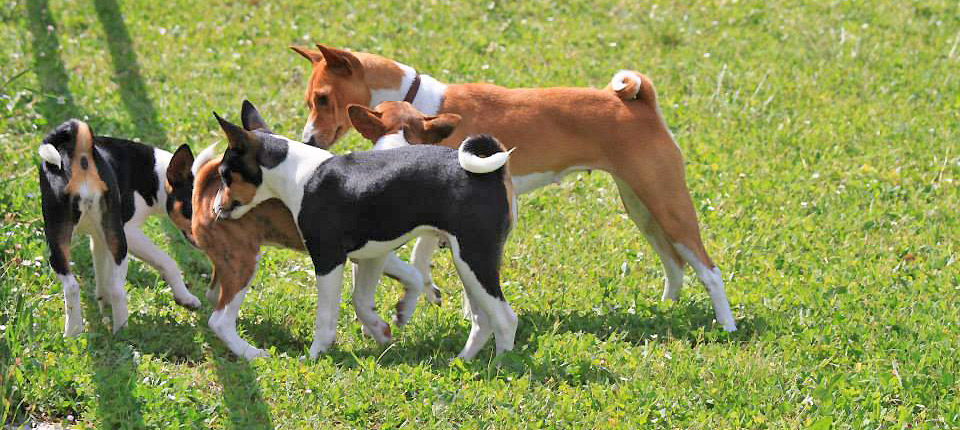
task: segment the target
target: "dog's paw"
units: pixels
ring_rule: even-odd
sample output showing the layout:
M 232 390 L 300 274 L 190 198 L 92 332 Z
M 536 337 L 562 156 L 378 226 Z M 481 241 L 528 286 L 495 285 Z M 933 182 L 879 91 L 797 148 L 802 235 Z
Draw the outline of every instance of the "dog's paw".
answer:
M 195 296 L 189 293 L 188 292 L 185 296 L 181 297 L 174 296 L 175 301 L 178 305 L 182 306 L 188 309 L 195 310 L 199 309 L 201 306 L 201 301 Z
M 271 356 L 267 351 L 252 347 L 248 347 L 242 355 L 244 359 L 250 361 L 259 358 L 266 358 Z
M 65 338 L 74 337 L 80 334 L 83 330 L 83 320 L 69 320 L 65 323 L 64 336 Z
M 438 306 L 442 304 L 442 294 L 439 288 L 432 282 L 425 285 L 424 291 L 424 295 L 427 301 Z
M 365 324 L 362 327 L 362 332 L 367 336 L 372 337 L 375 341 L 381 345 L 386 345 L 392 341 L 392 333 L 389 324 L 384 322 L 380 322 L 377 327 L 368 328 Z

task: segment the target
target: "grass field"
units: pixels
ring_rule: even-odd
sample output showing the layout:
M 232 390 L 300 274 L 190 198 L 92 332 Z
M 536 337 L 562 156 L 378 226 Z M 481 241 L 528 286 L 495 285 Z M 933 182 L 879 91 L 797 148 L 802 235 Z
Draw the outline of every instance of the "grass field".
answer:
M 386 0 L 363 6 L 321 1 L 152 2 L 12 0 L 0 4 L 0 317 L 0 424 L 35 420 L 85 428 L 815 428 L 960 428 L 960 190 L 960 3 L 953 1 L 708 1 L 665 3 L 601 0 L 454 3 Z M 236 360 L 206 326 L 210 305 L 195 313 L 176 306 L 158 273 L 138 262 L 132 263 L 128 280 L 130 325 L 115 337 L 98 321 L 86 238 L 75 242 L 74 259 L 86 296 L 86 333 L 63 340 L 63 291 L 49 267 L 41 227 L 36 148 L 45 134 L 67 117 L 85 118 L 99 134 L 135 138 L 170 149 L 187 142 L 195 151 L 221 139 L 212 109 L 236 120 L 242 99 L 252 100 L 276 130 L 296 138 L 305 117 L 302 94 L 309 67 L 288 45 L 315 42 L 386 55 L 450 83 L 484 81 L 510 86 L 604 86 L 620 67 L 649 74 L 658 86 L 662 111 L 687 159 L 687 174 L 708 249 L 722 270 L 740 330 L 729 335 L 714 323 L 709 298 L 690 271 L 678 303 L 659 302 L 663 282 L 659 260 L 622 211 L 612 179 L 602 173 L 582 174 L 520 198 L 520 220 L 506 247 L 504 292 L 520 318 L 516 351 L 494 359 L 491 344 L 474 362 L 453 361 L 470 329 L 460 315 L 459 285 L 448 254 L 439 254 L 434 272 L 448 299 L 439 307 L 423 305 L 393 345 L 383 349 L 362 336 L 351 307 L 342 304 L 338 345 L 319 360 L 299 360 L 311 343 L 315 288 L 306 256 L 269 249 L 240 319 L 241 334 L 274 355 L 251 363 Z M 148 231 L 179 263 L 196 293 L 206 286 L 209 264 L 164 219 L 151 221 Z M 399 295 L 399 283 L 385 280 L 377 300 L 387 310 Z M 353 132 L 334 151 L 370 147 Z

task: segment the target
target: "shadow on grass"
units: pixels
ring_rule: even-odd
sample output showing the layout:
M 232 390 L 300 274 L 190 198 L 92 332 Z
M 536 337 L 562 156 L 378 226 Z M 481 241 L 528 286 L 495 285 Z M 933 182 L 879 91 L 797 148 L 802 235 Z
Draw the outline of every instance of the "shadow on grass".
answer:
M 201 365 L 209 359 L 214 366 L 223 391 L 223 401 L 226 417 L 234 428 L 274 428 L 268 407 L 263 400 L 255 369 L 248 362 L 233 355 L 206 325 L 206 321 L 213 309 L 208 305 L 198 311 L 197 326 L 189 326 L 177 321 L 171 317 L 148 315 L 133 317 L 125 335 L 137 350 L 156 356 L 165 361 L 190 366 Z M 197 342 L 186 341 L 190 339 L 198 339 L 198 334 L 203 344 L 209 345 L 209 351 Z M 280 327 L 271 327 L 273 334 L 285 331 Z M 170 339 L 183 339 L 183 342 L 171 342 Z M 200 423 L 201 428 L 206 427 Z
M 98 18 L 102 25 L 107 38 L 108 46 L 114 68 L 114 80 L 118 85 L 121 98 L 139 135 L 144 141 L 160 147 L 165 147 L 167 143 L 167 135 L 159 123 L 155 107 L 147 91 L 130 35 L 127 29 L 121 9 L 115 0 L 95 0 L 94 5 Z
M 38 95 L 40 99 L 38 110 L 51 126 L 58 124 L 70 118 L 81 117 L 81 111 L 75 104 L 71 93 L 68 87 L 68 75 L 60 54 L 60 44 L 57 31 L 57 26 L 50 13 L 47 0 L 27 0 L 27 10 L 29 30 L 33 38 L 32 47 L 35 72 L 40 86 Z
M 143 416 L 143 401 L 134 394 L 139 379 L 137 365 L 133 357 L 134 350 L 131 346 L 117 340 L 110 332 L 110 328 L 100 323 L 101 317 L 93 294 L 83 294 L 87 335 L 87 352 L 93 367 L 93 379 L 97 401 L 96 413 L 101 428 L 146 428 Z M 91 272 L 89 276 L 85 276 L 83 284 L 94 286 L 94 279 Z M 109 306 L 104 311 L 109 314 Z

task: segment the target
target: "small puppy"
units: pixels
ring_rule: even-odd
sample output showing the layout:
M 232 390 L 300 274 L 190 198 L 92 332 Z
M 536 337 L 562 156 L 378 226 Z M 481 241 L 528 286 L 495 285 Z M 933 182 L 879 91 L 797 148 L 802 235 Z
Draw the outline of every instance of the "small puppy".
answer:
M 75 229 L 90 235 L 96 282 L 96 295 L 101 314 L 105 303 L 111 305 L 113 332 L 117 332 L 129 320 L 124 286 L 128 263 L 127 251 L 160 271 L 173 293 L 176 303 L 194 310 L 200 306 L 199 300 L 188 292 L 176 263 L 145 236 L 140 227 L 151 214 L 162 213 L 168 202 L 166 193 L 159 185 L 166 181 L 165 173 L 171 154 L 165 151 L 127 140 L 95 136 L 87 124 L 78 120 L 69 120 L 59 126 L 45 138 L 38 150 L 42 160 L 39 170 L 45 236 L 51 253 L 50 264 L 63 286 L 65 302 L 65 336 L 74 336 L 83 330 L 79 284 L 69 268 L 71 238 Z
M 460 357 L 468 360 L 477 354 L 491 334 L 495 335 L 498 352 L 512 349 L 517 319 L 500 290 L 499 269 L 503 245 L 512 224 L 510 178 L 505 168 L 508 154 L 497 140 L 488 136 L 467 137 L 459 149 L 424 145 L 335 156 L 326 151 L 273 134 L 254 107 L 245 100 L 241 116 L 245 127 L 236 126 L 215 114 L 230 143 L 219 168 L 223 184 L 213 210 L 222 218 L 239 218 L 264 201 L 277 197 L 290 210 L 313 262 L 317 277 L 318 309 L 310 357 L 316 357 L 334 343 L 344 263 L 349 258 L 357 261 L 354 298 L 358 318 L 372 335 L 382 342 L 389 333 L 373 308 L 375 287 L 389 253 L 396 247 L 423 233 L 439 234 L 449 241 L 455 263 L 473 309 L 472 330 Z M 220 301 L 209 323 L 234 352 L 247 357 L 253 348 L 235 333 L 236 316 L 246 290 L 228 291 L 221 285 Z

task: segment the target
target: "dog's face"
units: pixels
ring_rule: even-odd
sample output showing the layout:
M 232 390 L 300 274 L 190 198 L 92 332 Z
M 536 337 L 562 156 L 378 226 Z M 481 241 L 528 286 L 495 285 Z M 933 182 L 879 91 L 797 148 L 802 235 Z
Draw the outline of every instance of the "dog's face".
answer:
M 364 81 L 364 72 L 362 64 L 356 56 L 346 51 L 319 45 L 317 50 L 294 47 L 290 48 L 312 62 L 312 74 L 306 89 L 305 100 L 309 113 L 301 138 L 304 143 L 324 149 L 329 148 L 350 129 L 351 123 L 347 113 L 347 106 L 351 104 L 369 105 L 371 93 Z
M 214 113 L 228 139 L 228 147 L 223 156 L 219 169 L 222 182 L 222 186 L 214 204 L 214 212 L 221 218 L 235 219 L 241 217 L 258 203 L 269 198 L 263 186 L 263 168 L 273 168 L 285 159 L 288 139 L 276 135 L 271 132 L 256 109 L 250 102 L 244 101 L 241 115 L 243 127 L 232 124 Z
M 404 140 L 406 144 L 438 144 L 452 134 L 462 118 L 456 114 L 443 114 L 435 116 L 425 116 L 410 103 L 403 101 L 388 101 L 382 103 L 372 110 L 364 106 L 355 104 L 348 107 L 349 116 L 352 123 L 359 133 L 379 146 L 383 143 L 382 139 L 388 139 L 395 135 Z
M 166 209 L 169 217 L 173 223 L 181 232 L 187 240 L 193 244 L 195 243 L 192 233 L 191 223 L 193 211 L 192 198 L 194 186 L 194 176 L 191 169 L 194 159 L 193 155 L 188 145 L 182 144 L 175 152 L 167 168 L 165 188 L 167 195 Z

